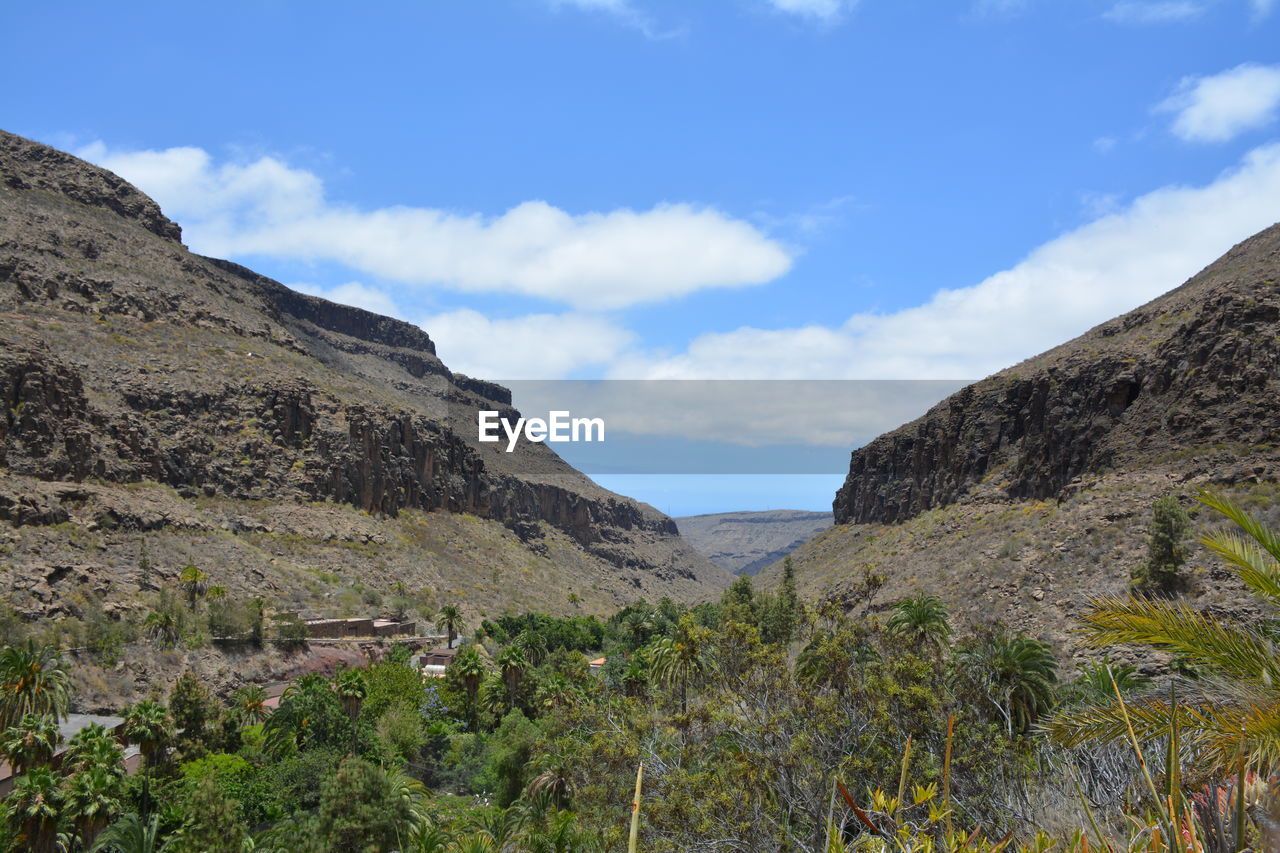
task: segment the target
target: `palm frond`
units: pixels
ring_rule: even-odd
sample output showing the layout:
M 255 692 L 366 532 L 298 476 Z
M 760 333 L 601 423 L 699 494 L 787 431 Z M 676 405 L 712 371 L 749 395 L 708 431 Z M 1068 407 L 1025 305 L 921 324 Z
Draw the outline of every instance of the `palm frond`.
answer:
M 1280 531 L 1267 526 L 1231 500 L 1217 493 L 1201 490 L 1197 498 L 1201 503 L 1219 512 L 1231 520 L 1246 534 L 1253 539 L 1277 561 L 1280 561 Z
M 1206 664 L 1225 676 L 1252 680 L 1265 684 L 1277 684 L 1277 652 L 1270 640 L 1259 632 L 1234 627 L 1194 610 L 1182 602 L 1105 597 L 1092 600 L 1090 610 L 1083 618 L 1087 644 L 1096 648 L 1125 643 L 1143 644 L 1164 651 L 1184 654 L 1195 662 Z
M 1237 574 L 1245 584 L 1274 605 L 1280 606 L 1280 566 L 1267 550 L 1262 547 L 1255 538 L 1242 535 L 1234 530 L 1202 536 L 1201 543 L 1237 569 Z

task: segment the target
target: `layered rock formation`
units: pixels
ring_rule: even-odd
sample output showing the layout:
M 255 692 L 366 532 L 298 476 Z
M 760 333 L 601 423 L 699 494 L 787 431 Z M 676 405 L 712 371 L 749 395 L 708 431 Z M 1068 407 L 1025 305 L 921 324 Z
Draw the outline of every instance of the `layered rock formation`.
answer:
M 459 598 L 476 570 L 489 574 L 459 542 L 432 558 L 404 550 L 402 514 L 455 531 L 440 513 L 483 519 L 485 539 L 502 543 L 500 562 L 521 564 L 502 600 L 518 599 L 521 582 L 531 590 L 528 605 L 563 609 L 566 589 L 581 586 L 579 599 L 601 608 L 644 594 L 691 600 L 715 594 L 727 576 L 679 539 L 674 522 L 649 507 L 600 489 L 543 445 L 528 445 L 511 454 L 476 440 L 476 409 L 511 410 L 510 393 L 497 385 L 453 373 L 441 362 L 427 333 L 407 323 L 298 293 L 235 264 L 194 255 L 180 243 L 181 230 L 148 198 L 117 176 L 39 144 L 0 132 L 0 518 L 17 527 L 0 555 L 15 576 L 46 573 L 52 550 L 77 574 L 96 578 L 116 596 L 131 588 L 112 564 L 133 565 L 143 530 L 162 538 L 179 530 L 240 532 L 239 517 L 274 534 L 327 543 L 319 518 L 338 525 L 335 542 L 357 526 L 357 543 L 384 541 L 376 557 L 390 571 L 371 579 L 385 586 L 398 579 L 455 590 Z M 224 567 L 230 584 L 287 587 L 268 567 L 269 557 L 251 560 L 261 579 L 242 567 Z M 531 577 L 533 568 L 578 576 L 578 584 L 557 581 L 557 601 L 542 600 Z M 75 530 L 60 538 L 31 532 L 61 524 L 102 540 L 90 555 L 72 546 Z M 32 613 L 70 606 L 57 594 L 16 604 Z M 346 564 L 332 556 L 311 556 L 330 573 Z
M 767 566 L 780 560 L 832 523 L 832 513 L 792 510 L 771 510 L 767 511 L 720 513 L 679 517 L 675 520 L 683 537 L 694 547 L 718 565 L 738 575 L 754 575 Z

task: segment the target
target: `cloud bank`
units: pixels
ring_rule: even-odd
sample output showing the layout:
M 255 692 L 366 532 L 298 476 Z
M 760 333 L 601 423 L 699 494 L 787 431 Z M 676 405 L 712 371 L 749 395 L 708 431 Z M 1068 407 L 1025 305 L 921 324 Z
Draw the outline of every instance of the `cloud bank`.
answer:
M 1184 78 L 1174 93 L 1157 107 L 1157 111 L 1175 114 L 1170 130 L 1177 136 L 1190 142 L 1225 142 L 1243 133 L 1274 121 L 1280 108 L 1280 65 L 1267 66 L 1247 63 L 1214 75 Z
M 837 326 L 819 325 L 779 329 L 746 328 L 697 336 L 683 353 L 668 357 L 629 356 L 616 363 L 612 375 L 619 378 L 832 378 L 954 379 L 983 377 L 1080 334 L 1177 286 L 1239 241 L 1280 220 L 1280 143 L 1250 151 L 1239 165 L 1204 187 L 1165 187 L 1137 198 L 1125 207 L 1038 247 L 1018 264 L 971 287 L 939 290 L 926 304 L 889 314 L 856 314 Z
M 188 243 L 198 252 L 225 257 L 253 255 L 308 262 L 335 261 L 356 272 L 404 285 L 476 293 L 513 293 L 565 304 L 580 310 L 608 310 L 672 299 L 703 289 L 760 285 L 787 273 L 793 261 L 789 250 L 750 224 L 709 207 L 685 203 L 663 203 L 646 210 L 621 209 L 572 214 L 543 201 L 525 201 L 499 215 L 461 214 L 431 208 L 404 206 L 367 210 L 328 201 L 320 177 L 268 156 L 246 163 L 217 163 L 203 148 L 181 147 L 155 151 L 116 151 L 97 142 L 79 151 L 82 157 L 122 175 L 155 198 L 169 215 L 182 223 Z

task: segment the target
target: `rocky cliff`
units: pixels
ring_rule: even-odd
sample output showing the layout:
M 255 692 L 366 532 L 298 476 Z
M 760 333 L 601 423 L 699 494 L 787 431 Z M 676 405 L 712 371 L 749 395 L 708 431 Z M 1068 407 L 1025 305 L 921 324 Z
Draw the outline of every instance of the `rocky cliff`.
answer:
M 695 548 L 719 566 L 739 575 L 754 575 L 767 566 L 780 560 L 832 523 L 832 513 L 792 510 L 771 510 L 767 511 L 720 513 L 679 517 L 675 519 L 682 536 Z
M 835 522 L 895 522 L 985 490 L 1012 499 L 1045 499 L 1059 496 L 1081 477 L 1140 465 L 1173 454 L 1198 457 L 1225 445 L 1237 451 L 1223 476 L 1278 478 L 1272 451 L 1280 438 L 1280 422 L 1274 415 L 1280 346 L 1280 226 L 1275 226 L 1243 242 L 1181 287 L 1068 343 L 968 387 L 934 407 L 925 416 L 879 438 L 853 453 L 849 475 L 834 502 Z
M 42 588 L 15 605 L 30 614 L 70 609 L 73 588 L 43 579 L 57 563 L 65 576 L 90 578 L 107 598 L 126 597 L 141 586 L 132 569 L 144 537 L 168 560 L 242 561 L 215 568 L 232 586 L 290 590 L 282 565 L 339 576 L 330 597 L 354 585 L 430 585 L 478 610 L 508 604 L 565 609 L 564 595 L 601 609 L 642 594 L 691 600 L 714 594 L 727 576 L 680 540 L 673 522 L 653 509 L 599 488 L 540 444 L 509 454 L 475 440 L 477 408 L 511 409 L 511 394 L 499 386 L 451 372 L 438 358 L 428 334 L 409 324 L 295 292 L 236 264 L 194 255 L 181 244 L 181 231 L 149 198 L 115 175 L 31 141 L 0 132 L 0 518 L 13 526 L 0 543 L 0 557 L 16 589 Z M 289 539 L 291 559 L 271 547 L 250 558 L 241 552 L 246 542 L 199 543 L 201 536 L 249 532 Z M 483 559 L 447 515 L 477 519 L 475 538 L 493 546 Z M 335 542 L 370 546 L 354 555 L 327 547 Z M 414 550 L 439 529 L 440 548 Z
M 833 597 L 855 612 L 874 614 L 906 595 L 933 593 L 945 598 L 962 625 L 999 620 L 1073 650 L 1071 631 L 1091 595 L 1127 593 L 1131 569 L 1143 559 L 1151 504 L 1163 495 L 1178 495 L 1201 531 L 1218 523 L 1192 500 L 1197 487 L 1223 488 L 1273 521 L 1280 518 L 1280 421 L 1274 413 L 1280 394 L 1280 225 L 1247 239 L 1192 279 L 1163 296 L 1048 352 L 965 388 L 919 418 L 853 451 L 848 477 L 834 500 L 835 525 L 793 553 L 800 590 L 811 597 Z M 1247 613 L 1247 599 L 1215 562 L 1194 546 L 1188 570 L 1196 604 Z M 763 572 L 764 582 L 777 582 L 778 565 Z

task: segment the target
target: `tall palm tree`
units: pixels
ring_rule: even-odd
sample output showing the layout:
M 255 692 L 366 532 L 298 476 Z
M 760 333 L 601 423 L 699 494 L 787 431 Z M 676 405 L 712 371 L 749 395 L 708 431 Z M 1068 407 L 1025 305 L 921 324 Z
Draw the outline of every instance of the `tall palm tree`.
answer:
M 456 673 L 466 691 L 469 720 L 473 731 L 477 722 L 478 703 L 477 698 L 479 689 L 487 670 L 483 659 L 473 646 L 469 646 L 457 654 L 448 669 Z
M 655 677 L 676 690 L 682 715 L 687 711 L 687 694 L 689 682 L 705 673 L 707 666 L 706 646 L 709 640 L 709 632 L 695 622 L 691 614 L 686 613 L 680 617 L 674 636 L 661 638 L 650 646 L 647 653 L 651 671 Z
M 1235 528 L 1203 536 L 1201 543 L 1227 562 L 1267 612 L 1265 618 L 1234 623 L 1194 609 L 1180 600 L 1103 597 L 1094 600 L 1084 618 L 1085 640 L 1096 649 L 1133 642 L 1181 656 L 1206 675 L 1194 682 L 1181 680 L 1177 713 L 1183 743 L 1192 749 L 1203 766 L 1224 771 L 1233 765 L 1242 746 L 1252 766 L 1268 772 L 1280 764 L 1280 653 L 1275 646 L 1280 613 L 1280 534 L 1223 496 L 1201 491 L 1199 501 L 1232 521 Z M 1090 741 L 1108 741 L 1127 737 L 1129 724 L 1141 740 L 1157 739 L 1169 731 L 1172 706 L 1162 695 L 1140 698 L 1064 712 L 1048 724 L 1053 737 L 1069 745 Z
M 141 801 L 143 820 L 147 816 L 150 805 L 150 779 L 154 765 L 163 755 L 174 735 L 172 718 L 164 706 L 153 700 L 143 700 L 127 708 L 124 717 L 124 733 L 129 742 L 138 745 L 144 761 L 142 776 L 143 787 Z
M 928 646 L 938 653 L 947 645 L 953 632 L 948 620 L 949 614 L 948 607 L 937 597 L 930 594 L 902 599 L 894 605 L 893 612 L 885 627 L 890 635 L 906 640 L 918 649 Z
M 62 736 L 56 721 L 51 715 L 30 713 L 23 716 L 17 724 L 5 730 L 0 737 L 0 751 L 5 755 L 16 772 L 22 773 L 36 767 L 49 766 L 55 753 L 62 742 Z
M 203 571 L 193 564 L 188 564 L 181 572 L 179 581 L 187 596 L 189 608 L 194 613 L 198 598 L 206 592 L 207 588 L 208 575 Z
M 70 694 L 68 675 L 56 650 L 48 646 L 36 646 L 32 640 L 23 645 L 7 647 L 0 651 L 0 730 L 7 729 L 28 713 L 50 714 L 59 720 L 67 715 Z
M 18 777 L 8 801 L 10 820 L 15 822 L 24 842 L 22 849 L 31 853 L 51 853 L 56 848 L 59 788 L 59 777 L 48 767 L 36 767 Z
M 159 815 L 154 816 L 148 823 L 135 813 L 127 813 L 118 819 L 99 835 L 93 849 L 94 853 L 153 853 L 159 853 L 163 848 L 160 842 Z
M 455 605 L 445 605 L 440 608 L 436 618 L 436 628 L 446 632 L 447 638 L 447 647 L 452 648 L 462 626 L 461 610 Z
M 121 779 L 107 769 L 99 767 L 91 767 L 76 772 L 65 780 L 61 797 L 63 815 L 73 822 L 83 849 L 88 850 L 92 848 L 97 837 L 120 810 Z
M 506 698 L 508 707 L 515 707 L 517 694 L 522 680 L 530 664 L 523 651 L 518 645 L 512 644 L 502 649 L 497 658 L 497 662 L 506 691 Z
M 357 722 L 361 708 L 368 692 L 367 682 L 362 672 L 357 669 L 344 669 L 338 673 L 334 680 L 334 689 L 350 721 L 351 728 L 350 737 L 350 750 L 354 755 L 356 738 Z
M 100 724 L 94 723 L 78 731 L 68 742 L 67 749 L 62 760 L 63 770 L 78 771 L 94 768 L 102 769 L 118 777 L 124 777 L 124 751 L 113 733 Z
M 236 689 L 231 695 L 233 710 L 241 725 L 252 725 L 263 722 L 267 717 L 269 712 L 265 704 L 268 698 L 265 690 L 262 686 L 255 684 L 248 684 Z
M 959 675 L 974 685 L 979 695 L 987 696 L 1003 719 L 1009 736 L 1027 733 L 1035 723 L 1054 706 L 1057 678 L 1057 665 L 1050 644 L 999 629 L 961 647 L 956 654 L 956 665 Z

